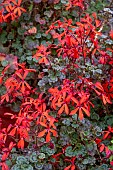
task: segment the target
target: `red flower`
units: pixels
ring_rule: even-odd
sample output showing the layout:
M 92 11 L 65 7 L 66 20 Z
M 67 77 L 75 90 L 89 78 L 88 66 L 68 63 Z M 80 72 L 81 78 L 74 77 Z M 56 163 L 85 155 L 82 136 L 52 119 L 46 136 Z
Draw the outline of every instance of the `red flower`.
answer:
M 112 39 L 113 39 L 113 30 L 111 30 L 109 34 Z

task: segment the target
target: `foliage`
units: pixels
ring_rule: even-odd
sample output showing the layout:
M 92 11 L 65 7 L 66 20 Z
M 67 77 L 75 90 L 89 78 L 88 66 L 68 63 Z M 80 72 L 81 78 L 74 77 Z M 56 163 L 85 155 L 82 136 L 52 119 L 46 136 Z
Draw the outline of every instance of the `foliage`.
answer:
M 111 18 L 108 11 L 108 17 L 104 19 L 107 11 L 107 1 L 100 1 L 68 0 L 22 0 L 6 0 L 1 2 L 0 11 L 0 24 L 1 22 L 0 35 L 0 103 L 1 107 L 10 107 L 14 111 L 10 111 L 3 113 L 13 122 L 6 127 L 3 127 L 3 118 L 0 119 L 0 150 L 1 160 L 0 165 L 3 170 L 29 169 L 30 170 L 34 169 L 51 170 L 55 169 L 74 170 L 82 170 L 107 169 L 112 170 L 113 164 L 113 117 L 112 113 L 113 89 L 113 37 L 113 29 L 105 31 L 109 24 L 105 27 L 106 24 Z M 9 147 L 6 145 L 10 139 Z

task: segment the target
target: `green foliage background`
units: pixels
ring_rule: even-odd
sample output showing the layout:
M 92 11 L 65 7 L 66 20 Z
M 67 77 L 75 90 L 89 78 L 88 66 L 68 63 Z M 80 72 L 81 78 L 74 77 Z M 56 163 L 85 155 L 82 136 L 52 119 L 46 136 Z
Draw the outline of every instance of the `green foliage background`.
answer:
M 14 149 L 11 155 L 11 159 L 7 160 L 7 164 L 9 165 L 11 170 L 34 170 L 32 169 L 45 170 L 63 169 L 70 164 L 65 161 L 65 156 L 70 159 L 76 155 L 76 165 L 79 170 L 107 170 L 111 167 L 109 164 L 109 159 L 105 159 L 105 153 L 99 153 L 97 145 L 95 141 L 96 138 L 102 138 L 102 131 L 106 129 L 109 126 L 113 126 L 113 111 L 112 106 L 108 107 L 103 106 L 102 102 L 96 100 L 96 107 L 91 110 L 91 116 L 88 120 L 86 117 L 83 121 L 77 119 L 76 115 L 70 117 L 63 116 L 60 124 L 55 123 L 59 130 L 58 132 L 59 138 L 52 137 L 52 142 L 53 148 L 48 144 L 40 145 L 46 141 L 43 137 L 38 141 L 39 147 L 35 148 L 33 147 L 35 142 L 33 140 L 32 144 L 22 151 Z M 66 75 L 60 71 L 65 67 L 65 66 L 68 61 L 64 59 L 56 57 L 56 51 L 52 48 L 52 53 L 53 57 L 51 60 L 51 68 L 47 66 L 37 64 L 37 60 L 31 57 L 36 53 L 37 46 L 42 44 L 46 46 L 48 44 L 52 44 L 54 40 L 50 34 L 46 35 L 45 33 L 48 29 L 50 25 L 58 19 L 62 21 L 64 17 L 68 19 L 71 18 L 75 22 L 80 20 L 80 17 L 84 16 L 84 11 L 78 7 L 73 7 L 67 11 L 65 6 L 68 2 L 65 0 L 61 0 L 55 4 L 54 1 L 39 1 L 35 1 L 30 0 L 28 1 L 23 1 L 23 6 L 27 12 L 22 14 L 18 21 L 13 21 L 10 23 L 2 23 L 1 26 L 2 30 L 0 34 L 0 53 L 4 53 L 7 55 L 13 54 L 14 56 L 18 56 L 19 63 L 26 62 L 28 68 L 33 68 L 37 70 L 36 74 L 30 74 L 27 78 L 30 84 L 37 88 L 42 92 L 46 92 L 50 87 L 60 85 L 62 81 L 66 78 Z M 113 14 L 105 10 L 106 8 L 111 10 L 111 2 L 106 0 L 99 0 L 93 1 L 86 0 L 84 3 L 85 7 L 85 11 L 91 14 L 95 11 L 101 20 L 105 22 L 102 32 L 104 33 L 100 37 L 100 43 L 103 44 L 102 48 L 104 49 L 107 47 L 112 47 L 113 41 L 108 37 L 108 33 L 112 25 L 111 20 Z M 101 66 L 96 66 L 94 67 L 87 63 L 84 67 L 81 63 L 81 70 L 78 71 L 82 72 L 85 68 L 87 70 L 86 75 L 88 77 L 89 72 L 94 74 L 94 76 L 102 79 L 105 75 L 102 74 L 101 70 Z M 61 152 L 63 146 L 67 146 L 64 152 L 60 157 L 58 166 L 56 163 L 56 159 L 51 155 Z M 26 34 L 27 31 L 33 27 L 37 27 L 37 34 Z M 3 60 L 0 65 L 0 73 L 6 65 L 10 62 L 6 60 Z M 19 110 L 20 104 L 19 102 L 11 104 L 14 111 Z M 113 150 L 113 142 L 107 139 L 103 142 Z M 0 88 L 0 95 L 4 94 L 6 89 L 2 86 Z M 44 74 L 43 78 L 39 78 L 38 75 L 43 72 Z M 51 115 L 56 116 L 56 112 L 51 112 Z M 9 72 L 7 76 L 10 76 L 11 72 Z M 57 39 L 54 43 L 58 44 Z M 112 161 L 113 156 L 109 157 Z M 109 112 L 105 112 L 108 108 Z M 62 32 L 62 29 L 57 31 Z M 99 113 L 103 112 L 104 114 Z

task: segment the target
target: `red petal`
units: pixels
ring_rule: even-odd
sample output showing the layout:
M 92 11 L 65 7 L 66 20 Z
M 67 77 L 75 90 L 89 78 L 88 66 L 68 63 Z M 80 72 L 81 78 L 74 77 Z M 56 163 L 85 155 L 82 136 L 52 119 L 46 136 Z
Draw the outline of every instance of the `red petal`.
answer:
M 22 83 L 21 92 L 24 93 L 25 91 L 25 85 L 23 81 Z
M 57 132 L 56 131 L 51 129 L 50 131 L 53 133 L 53 136 L 57 136 Z
M 99 90 L 104 91 L 104 90 L 100 82 L 96 82 L 95 85 Z
M 50 142 L 51 138 L 50 136 L 50 132 L 49 131 L 46 137 L 46 142 Z
M 68 116 L 69 113 L 69 109 L 66 103 L 65 106 L 65 111 Z
M 104 150 L 105 146 L 104 144 L 101 144 L 100 151 L 101 152 Z
M 58 114 L 61 114 L 64 110 L 65 105 L 64 105 L 59 109 Z
M 0 84 L 2 84 L 3 78 L 1 75 L 0 80 Z
M 75 170 L 75 165 L 72 165 L 71 170 Z
M 107 132 L 104 136 L 103 139 L 106 139 L 110 133 L 111 132 Z
M 63 170 L 69 170 L 71 167 L 71 165 L 70 165 Z
M 87 109 L 86 110 L 83 106 L 82 109 L 87 115 L 88 116 L 90 117 L 90 113 Z
M 113 30 L 111 30 L 109 34 L 112 39 L 113 39 Z
M 84 117 L 83 114 L 81 107 L 79 110 L 79 119 L 82 120 L 83 120 Z
M 77 106 L 77 108 L 71 111 L 70 114 L 71 115 L 77 114 L 75 113 L 77 112 L 79 108 Z
M 17 145 L 18 147 L 19 148 L 24 149 L 24 142 L 23 138 L 21 138 Z
M 111 165 L 113 166 L 113 161 L 111 161 L 110 164 Z
M 9 152 L 5 152 L 2 156 L 2 161 L 5 161 L 9 155 Z
M 38 137 L 43 137 L 47 131 L 46 129 L 44 130 L 43 131 L 38 133 Z
M 78 100 L 77 102 L 76 98 L 72 97 L 71 99 L 77 104 L 78 104 Z
M 16 128 L 17 127 L 13 128 L 11 132 L 10 131 L 9 135 L 14 136 L 16 132 Z

